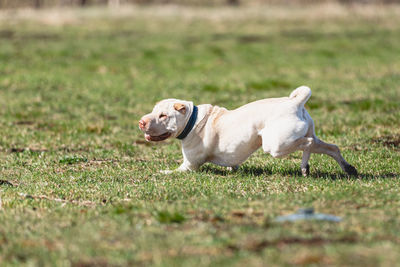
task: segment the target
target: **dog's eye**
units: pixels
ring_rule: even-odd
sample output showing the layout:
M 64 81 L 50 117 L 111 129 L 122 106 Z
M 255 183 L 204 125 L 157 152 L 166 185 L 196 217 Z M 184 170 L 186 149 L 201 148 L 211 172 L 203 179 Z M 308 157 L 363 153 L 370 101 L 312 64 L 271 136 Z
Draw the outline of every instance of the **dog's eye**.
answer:
M 163 119 L 167 118 L 167 115 L 165 114 L 160 114 L 159 117 L 159 119 Z

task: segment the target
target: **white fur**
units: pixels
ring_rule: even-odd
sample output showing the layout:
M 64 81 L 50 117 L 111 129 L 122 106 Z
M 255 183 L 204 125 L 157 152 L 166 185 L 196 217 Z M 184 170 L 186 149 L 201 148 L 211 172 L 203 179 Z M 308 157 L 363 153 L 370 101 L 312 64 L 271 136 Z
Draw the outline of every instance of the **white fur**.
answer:
M 304 176 L 308 173 L 308 161 L 311 153 L 323 153 L 332 156 L 347 173 L 355 174 L 349 168 L 356 170 L 343 159 L 338 148 L 334 145 L 324 143 L 315 136 L 314 124 L 304 105 L 311 95 L 311 91 L 307 86 L 302 86 L 293 91 L 288 97 L 265 99 L 250 103 L 230 111 L 220 107 L 207 104 L 198 106 L 198 117 L 195 125 L 191 132 L 182 141 L 182 152 L 184 160 L 178 171 L 197 170 L 204 162 L 210 162 L 223 166 L 236 168 L 260 147 L 274 157 L 283 157 L 297 150 L 304 150 L 301 168 Z M 169 130 L 172 137 L 176 137 L 182 132 L 192 113 L 194 103 L 175 99 L 168 99 L 160 102 L 154 107 L 153 112 L 143 117 L 152 122 L 145 131 L 160 135 Z M 175 103 L 183 103 L 187 109 L 184 115 L 173 108 Z M 164 122 L 156 121 L 160 113 L 168 114 L 168 118 Z

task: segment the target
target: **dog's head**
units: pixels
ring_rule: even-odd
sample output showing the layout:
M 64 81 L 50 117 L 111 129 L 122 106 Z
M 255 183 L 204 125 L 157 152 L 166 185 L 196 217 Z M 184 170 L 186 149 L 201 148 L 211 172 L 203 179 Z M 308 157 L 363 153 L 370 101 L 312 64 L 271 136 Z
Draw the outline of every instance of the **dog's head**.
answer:
M 152 112 L 148 114 L 143 116 L 139 122 L 139 127 L 145 134 L 146 140 L 151 141 L 161 141 L 166 139 L 170 137 L 175 137 L 182 132 L 186 125 L 193 110 L 193 102 L 175 99 L 166 99 L 157 103 L 154 107 Z

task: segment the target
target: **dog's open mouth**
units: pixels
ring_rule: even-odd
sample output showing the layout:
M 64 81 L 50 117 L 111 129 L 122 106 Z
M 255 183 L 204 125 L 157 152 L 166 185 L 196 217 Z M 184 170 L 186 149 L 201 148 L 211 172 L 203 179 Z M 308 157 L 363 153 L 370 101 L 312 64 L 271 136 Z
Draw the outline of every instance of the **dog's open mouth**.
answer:
M 147 134 L 145 134 L 145 137 L 147 141 L 162 141 L 170 137 L 171 135 L 171 133 L 167 132 L 163 134 L 158 136 L 154 136 Z

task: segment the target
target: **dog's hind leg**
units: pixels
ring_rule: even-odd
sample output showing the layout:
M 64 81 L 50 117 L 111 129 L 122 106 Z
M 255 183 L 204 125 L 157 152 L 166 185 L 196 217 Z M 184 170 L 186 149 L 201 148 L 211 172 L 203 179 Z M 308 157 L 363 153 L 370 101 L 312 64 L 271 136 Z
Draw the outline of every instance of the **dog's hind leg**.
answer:
M 265 152 L 269 152 L 273 157 L 278 158 L 283 157 L 298 150 L 302 150 L 304 151 L 308 149 L 312 146 L 314 138 L 310 137 L 301 137 L 291 143 L 279 146 L 280 147 L 274 147 L 271 149 L 266 143 L 265 145 L 263 140 L 263 148 Z M 308 158 L 307 161 L 308 163 Z
M 308 148 L 304 150 L 303 153 L 301 165 L 301 170 L 302 174 L 304 177 L 308 176 L 310 171 L 310 167 L 308 163 L 308 162 L 310 158 L 311 152 L 309 148 Z
M 310 158 L 311 152 L 311 147 L 314 143 L 314 138 L 312 137 L 302 137 L 291 143 L 284 146 L 278 147 L 280 148 L 271 149 L 272 144 L 269 144 L 263 140 L 263 149 L 264 151 L 269 153 L 274 157 L 283 157 L 298 150 L 303 150 L 303 155 L 301 165 L 301 171 L 303 176 L 305 176 L 309 175 L 309 166 L 308 162 Z
M 357 170 L 344 159 L 341 154 L 339 148 L 335 145 L 326 143 L 322 141 L 315 137 L 315 141 L 313 145 L 311 147 L 311 151 L 312 153 L 325 154 L 329 155 L 337 161 L 343 171 L 350 175 L 357 175 Z

